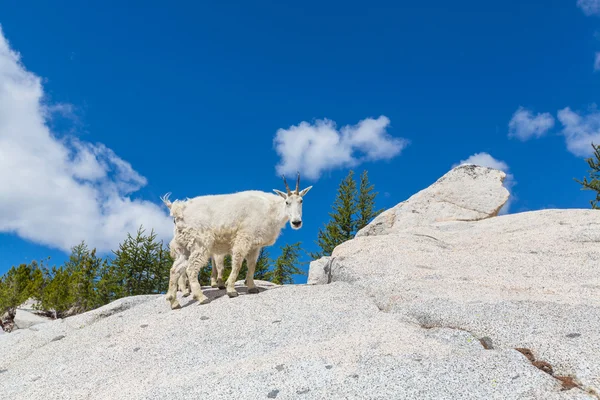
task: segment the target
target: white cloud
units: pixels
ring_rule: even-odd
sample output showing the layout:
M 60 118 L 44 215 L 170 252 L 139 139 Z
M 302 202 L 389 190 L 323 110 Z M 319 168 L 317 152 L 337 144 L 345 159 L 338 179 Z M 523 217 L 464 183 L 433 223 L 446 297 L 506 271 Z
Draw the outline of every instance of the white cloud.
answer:
M 274 140 L 275 148 L 281 159 L 276 168 L 278 174 L 294 175 L 297 170 L 308 179 L 318 179 L 323 171 L 344 167 L 353 167 L 366 161 L 388 160 L 398 155 L 410 143 L 406 139 L 392 137 L 385 131 L 391 121 L 386 117 L 381 115 L 378 119 L 367 118 L 352 126 L 345 126 L 338 130 L 334 122 L 326 119 L 317 121 L 313 124 L 304 121 L 287 129 L 279 129 L 276 133 Z
M 146 201 L 132 199 L 127 196 L 146 185 L 146 179 L 138 174 L 131 166 L 103 144 L 83 142 L 73 137 L 55 137 L 48 126 L 55 112 L 66 116 L 72 113 L 71 106 L 63 104 L 47 105 L 40 78 L 25 69 L 20 60 L 20 55 L 11 49 L 0 27 L 0 232 L 13 233 L 27 240 L 68 251 L 70 247 L 84 240 L 102 253 L 115 248 L 128 232 L 133 233 L 142 223 L 149 233 L 153 227 L 159 238 L 168 239 L 172 233 L 172 221 L 168 216 L 167 210 L 161 205 Z
M 553 127 L 555 122 L 553 117 L 548 113 L 539 113 L 535 116 L 533 116 L 532 112 L 522 107 L 519 107 L 512 117 L 508 125 L 509 127 L 508 137 L 515 137 L 523 141 L 525 141 L 533 137 L 538 138 L 544 135 L 547 131 Z
M 506 177 L 502 185 L 509 191 L 510 195 L 508 200 L 500 210 L 499 215 L 507 214 L 511 205 L 514 201 L 515 197 L 512 192 L 512 189 L 516 183 L 513 175 L 509 171 L 509 167 L 506 162 L 496 159 L 489 154 L 484 152 L 476 153 L 472 155 L 465 160 L 461 160 L 460 162 L 453 165 L 452 168 L 465 164 L 473 164 L 500 170 L 506 173 Z
M 594 15 L 600 15 L 600 0 L 577 0 L 577 6 L 582 9 L 585 15 L 589 16 Z
M 590 109 L 587 115 L 580 114 L 571 110 L 569 107 L 559 110 L 558 117 L 563 126 L 563 130 L 561 132 L 565 137 L 568 151 L 577 156 L 582 157 L 588 157 L 592 155 L 593 151 L 591 144 L 600 144 L 600 113 L 594 104 Z

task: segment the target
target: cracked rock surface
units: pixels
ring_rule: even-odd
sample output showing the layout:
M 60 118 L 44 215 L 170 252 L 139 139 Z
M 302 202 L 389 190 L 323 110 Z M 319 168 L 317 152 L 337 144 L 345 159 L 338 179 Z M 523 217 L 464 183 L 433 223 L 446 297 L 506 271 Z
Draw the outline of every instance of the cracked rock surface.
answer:
M 492 181 L 481 194 L 487 199 L 473 206 L 452 198 L 457 210 L 473 209 L 482 214 L 469 221 L 431 219 L 412 225 L 399 225 L 402 213 L 396 209 L 393 230 L 360 236 L 337 247 L 330 258 L 311 264 L 311 273 L 318 284 L 273 286 L 257 281 L 261 293 L 248 295 L 240 286 L 240 297 L 230 298 L 217 289 L 204 289 L 211 302 L 200 306 L 191 297 L 179 298 L 183 308 L 172 312 L 163 295 L 129 297 L 84 314 L 15 331 L 0 337 L 0 393 L 11 399 L 163 399 L 167 398 L 258 399 L 597 399 L 600 388 L 600 275 L 598 271 L 600 235 L 598 210 L 551 210 L 493 217 L 505 200 L 499 171 L 475 167 L 446 174 L 452 184 L 465 187 L 460 179 Z M 522 351 L 532 352 L 529 359 Z
M 183 309 L 170 311 L 163 295 L 136 297 L 137 305 L 127 308 L 116 307 L 118 312 L 103 317 L 49 322 L 39 331 L 23 330 L 2 336 L 0 353 L 15 355 L 1 361 L 0 389 L 7 399 L 152 399 L 204 397 L 214 399 L 248 398 L 307 399 L 373 399 L 396 398 L 443 399 L 457 397 L 476 399 L 583 399 L 591 398 L 578 388 L 560 392 L 560 382 L 535 368 L 522 354 L 512 349 L 485 350 L 477 338 L 468 332 L 444 327 L 424 329 L 417 318 L 395 313 L 382 313 L 364 291 L 344 282 L 337 282 L 327 285 L 310 286 L 302 285 L 272 288 L 256 295 L 242 294 L 233 300 L 224 295 L 201 307 L 188 298 L 181 298 Z M 59 335 L 65 336 L 60 340 L 52 341 Z

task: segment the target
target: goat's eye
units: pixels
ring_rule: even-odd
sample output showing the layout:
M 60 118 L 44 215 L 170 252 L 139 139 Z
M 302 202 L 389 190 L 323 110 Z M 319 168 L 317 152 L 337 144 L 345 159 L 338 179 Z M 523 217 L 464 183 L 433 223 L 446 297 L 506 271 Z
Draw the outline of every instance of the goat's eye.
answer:
M 300 205 L 303 201 L 301 198 L 299 201 Z

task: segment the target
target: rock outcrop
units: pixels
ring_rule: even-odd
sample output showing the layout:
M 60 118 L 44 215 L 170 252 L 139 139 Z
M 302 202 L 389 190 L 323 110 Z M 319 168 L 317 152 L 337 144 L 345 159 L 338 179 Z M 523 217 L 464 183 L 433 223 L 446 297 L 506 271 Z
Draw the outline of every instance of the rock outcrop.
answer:
M 230 299 L 217 289 L 206 289 L 212 303 L 200 306 L 190 298 L 181 298 L 182 310 L 172 311 L 162 295 L 126 298 L 84 314 L 15 331 L 0 338 L 0 393 L 10 399 L 148 399 L 205 397 L 213 399 L 389 399 L 598 399 L 600 391 L 600 214 L 595 210 L 547 210 L 500 216 L 494 216 L 507 199 L 502 172 L 481 167 L 457 167 L 429 188 L 393 208 L 387 218 L 376 220 L 357 237 L 337 247 L 330 257 L 311 264 L 311 285 L 262 286 L 258 295 L 246 294 L 241 286 L 239 298 Z

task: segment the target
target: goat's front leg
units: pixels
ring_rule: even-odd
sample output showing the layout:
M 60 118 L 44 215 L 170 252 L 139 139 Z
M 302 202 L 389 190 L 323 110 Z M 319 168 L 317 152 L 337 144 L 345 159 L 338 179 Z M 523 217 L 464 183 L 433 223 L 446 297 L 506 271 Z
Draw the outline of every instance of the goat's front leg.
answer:
M 213 288 L 225 289 L 225 285 L 223 280 L 224 262 L 224 255 L 213 255 L 212 258 L 211 284 Z

